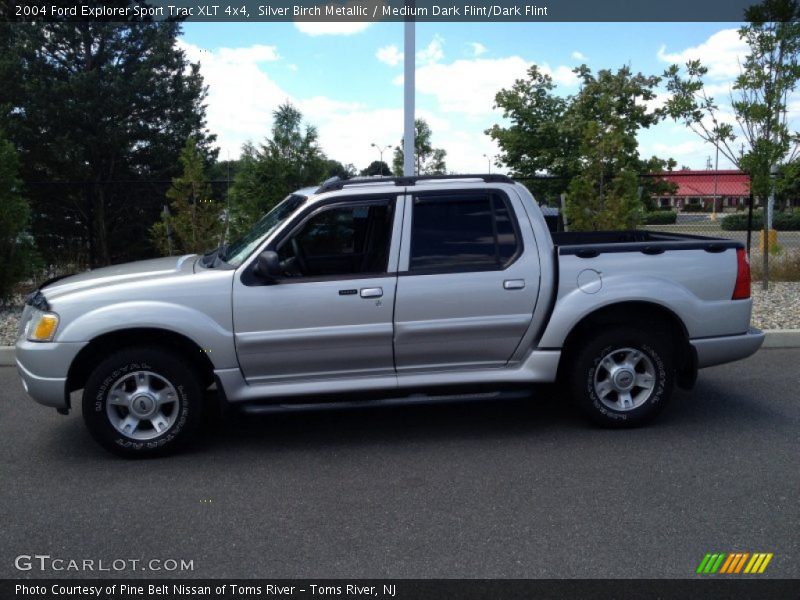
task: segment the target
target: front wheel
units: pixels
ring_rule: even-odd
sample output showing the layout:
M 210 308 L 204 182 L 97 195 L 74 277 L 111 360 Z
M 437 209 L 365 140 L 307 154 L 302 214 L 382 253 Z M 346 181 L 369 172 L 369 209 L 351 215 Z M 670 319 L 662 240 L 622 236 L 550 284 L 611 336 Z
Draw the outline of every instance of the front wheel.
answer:
M 173 451 L 186 442 L 196 430 L 201 420 L 203 403 L 200 378 L 192 368 L 175 355 L 154 347 L 137 347 L 119 351 L 100 363 L 91 374 L 85 386 L 82 403 L 84 420 L 93 438 L 103 447 L 113 453 L 128 457 L 146 457 Z
M 631 328 L 619 328 L 598 335 L 584 343 L 571 367 L 569 386 L 572 398 L 588 418 L 600 425 L 611 427 L 631 427 L 644 424 L 657 416 L 671 396 L 675 378 L 671 348 L 664 337 L 642 330 Z

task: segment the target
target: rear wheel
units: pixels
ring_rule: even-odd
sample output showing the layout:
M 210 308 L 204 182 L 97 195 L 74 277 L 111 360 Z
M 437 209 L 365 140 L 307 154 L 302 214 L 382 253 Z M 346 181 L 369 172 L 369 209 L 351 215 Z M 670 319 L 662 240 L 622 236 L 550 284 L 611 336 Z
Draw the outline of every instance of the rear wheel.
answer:
M 138 347 L 119 351 L 100 363 L 91 374 L 85 386 L 83 397 L 83 416 L 91 435 L 104 448 L 116 454 L 129 457 L 143 457 L 172 452 L 185 443 L 197 429 L 202 417 L 203 393 L 199 375 L 181 359 L 159 348 L 149 347 Z
M 635 328 L 618 328 L 601 334 L 585 342 L 579 351 L 571 368 L 569 386 L 572 398 L 588 418 L 600 425 L 611 427 L 631 427 L 643 424 L 655 418 L 671 397 L 675 378 L 671 348 L 666 337 Z

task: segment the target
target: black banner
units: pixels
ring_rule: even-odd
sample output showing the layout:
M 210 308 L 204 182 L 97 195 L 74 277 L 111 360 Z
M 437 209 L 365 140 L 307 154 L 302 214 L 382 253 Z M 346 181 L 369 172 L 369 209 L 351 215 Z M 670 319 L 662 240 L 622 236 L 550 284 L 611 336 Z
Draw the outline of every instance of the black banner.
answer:
M 0 598 L 7 600 L 33 599 L 42 600 L 173 600 L 177 599 L 246 600 L 261 598 L 289 598 L 298 600 L 328 598 L 338 598 L 350 600 L 406 600 L 485 599 L 498 600 L 528 598 L 562 600 L 574 598 L 584 600 L 621 598 L 630 599 L 674 599 L 701 598 L 705 600 L 754 599 L 764 600 L 798 598 L 797 580 L 756 580 L 743 577 L 681 580 L 366 580 L 142 580 L 127 579 L 73 580 L 0 580 Z
M 419 22 L 656 22 L 740 22 L 744 20 L 744 9 L 758 2 L 754 0 L 675 0 L 664 2 L 621 0 L 223 0 L 139 0 L 130 2 L 78 0 L 9 0 L 6 15 L 0 10 L 0 18 L 16 21 L 91 20 L 127 22 L 174 19 L 195 22 L 390 21 L 402 21 L 412 17 Z

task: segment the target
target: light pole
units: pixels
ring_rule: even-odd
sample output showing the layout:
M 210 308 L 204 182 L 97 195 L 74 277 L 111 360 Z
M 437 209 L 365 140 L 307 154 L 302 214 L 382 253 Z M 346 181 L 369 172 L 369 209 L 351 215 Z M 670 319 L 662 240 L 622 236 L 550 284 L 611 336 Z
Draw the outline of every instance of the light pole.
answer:
M 390 145 L 380 146 L 374 143 L 374 142 L 370 144 L 370 146 L 376 148 L 379 152 L 379 160 L 382 164 L 383 163 L 383 159 L 382 158 L 383 152 L 390 147 Z
M 488 174 L 491 174 L 491 170 L 492 160 L 496 157 L 485 154 L 483 154 L 483 157 L 487 159 L 488 169 Z
M 413 16 L 407 16 L 404 25 L 404 125 L 403 150 L 404 154 L 403 175 L 407 177 L 415 176 L 415 49 L 415 21 Z M 406 0 L 405 5 L 409 10 L 410 15 L 414 15 L 415 0 Z
M 714 180 L 714 189 L 713 206 L 712 213 L 711 217 L 712 221 L 716 221 L 717 217 L 717 205 L 718 183 L 718 174 L 719 147 L 717 141 L 716 148 L 715 173 Z

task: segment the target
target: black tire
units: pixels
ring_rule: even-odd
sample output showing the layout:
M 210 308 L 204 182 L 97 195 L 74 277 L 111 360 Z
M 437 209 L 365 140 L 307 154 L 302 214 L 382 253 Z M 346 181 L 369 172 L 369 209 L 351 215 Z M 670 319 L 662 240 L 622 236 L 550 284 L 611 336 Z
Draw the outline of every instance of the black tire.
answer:
M 167 454 L 177 450 L 189 441 L 202 421 L 204 401 L 201 377 L 189 364 L 173 353 L 157 347 L 142 346 L 128 348 L 118 351 L 99 363 L 89 377 L 84 389 L 82 405 L 84 420 L 93 438 L 105 449 L 117 455 L 132 458 L 141 458 Z M 162 391 L 172 399 L 160 407 L 162 422 L 155 422 L 142 417 L 132 435 L 127 435 L 112 423 L 112 418 L 124 422 L 126 415 L 137 417 L 129 406 L 108 405 L 112 390 L 121 390 L 116 386 L 130 386 L 135 384 L 137 376 L 153 382 L 153 389 L 165 385 L 155 393 Z M 163 432 L 158 433 L 157 426 L 165 427 Z M 129 392 L 135 399 L 138 392 Z M 145 402 L 139 405 L 145 407 L 148 399 L 144 397 Z M 154 401 L 151 411 L 157 410 Z
M 601 426 L 616 428 L 640 426 L 654 419 L 665 406 L 671 397 L 675 380 L 673 353 L 666 334 L 629 327 L 618 327 L 591 338 L 582 340 L 580 349 L 574 354 L 574 362 L 570 366 L 568 388 L 573 401 L 590 420 Z M 641 382 L 647 382 L 652 377 L 652 388 L 635 386 L 620 393 L 618 383 L 629 384 L 631 370 L 626 365 L 634 365 L 633 382 L 638 381 L 637 376 L 644 375 Z M 607 356 L 614 362 L 610 370 L 600 363 Z M 621 404 L 630 398 L 631 404 L 623 409 Z M 625 352 L 629 349 L 641 353 L 640 357 L 634 352 Z M 619 379 L 610 376 L 613 369 Z

